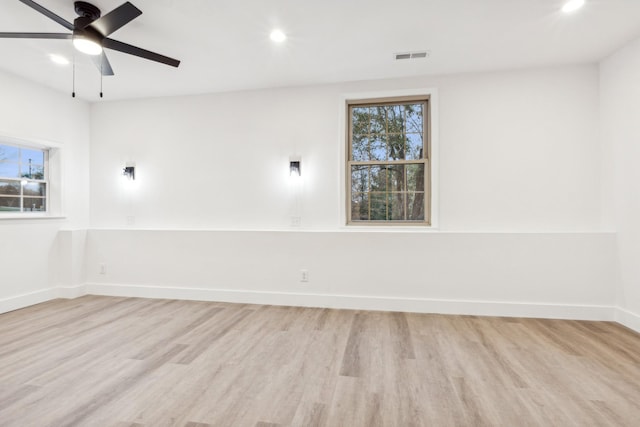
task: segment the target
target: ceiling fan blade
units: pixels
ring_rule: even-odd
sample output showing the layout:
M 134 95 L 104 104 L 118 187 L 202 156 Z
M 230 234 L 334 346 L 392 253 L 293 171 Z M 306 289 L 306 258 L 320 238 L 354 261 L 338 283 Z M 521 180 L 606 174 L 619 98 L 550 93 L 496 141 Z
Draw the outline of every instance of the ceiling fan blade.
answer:
M 104 36 L 107 36 L 114 32 L 134 19 L 143 13 L 130 2 L 127 2 L 105 15 L 90 23 L 89 26 L 93 28 Z
M 74 25 L 66 20 L 47 9 L 31 0 L 18 0 L 27 5 L 44 15 L 70 30 L 74 30 Z
M 72 34 L 58 33 L 30 33 L 8 32 L 0 32 L 0 38 L 22 38 L 33 39 L 31 38 L 40 39 L 72 39 L 73 35 Z
M 103 47 L 119 51 L 125 53 L 161 63 L 175 67 L 179 67 L 180 61 L 175 59 L 146 50 L 124 43 L 109 38 L 105 38 L 102 43 Z
M 97 68 L 102 74 L 104 76 L 113 76 L 114 74 L 113 70 L 107 57 L 104 52 L 100 55 L 91 55 L 91 58 L 94 64 Z

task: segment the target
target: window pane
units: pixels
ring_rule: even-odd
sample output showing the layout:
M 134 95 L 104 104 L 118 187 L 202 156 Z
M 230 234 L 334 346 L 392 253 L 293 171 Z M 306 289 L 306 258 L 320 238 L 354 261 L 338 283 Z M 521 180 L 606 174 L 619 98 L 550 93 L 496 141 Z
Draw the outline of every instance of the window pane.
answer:
M 21 162 L 26 165 L 28 165 L 30 161 L 32 164 L 43 165 L 44 163 L 44 152 L 41 150 L 37 150 L 25 148 L 21 148 Z
M 387 160 L 387 144 L 386 137 L 378 135 L 379 136 L 373 136 L 370 140 L 370 151 L 368 160 Z
M 396 221 L 405 219 L 405 200 L 406 193 L 400 192 L 395 192 L 393 193 L 388 193 L 388 197 L 387 201 L 389 220 L 396 220 Z
M 387 167 L 387 180 L 388 184 L 387 191 L 405 191 L 405 182 L 404 184 L 405 169 L 408 165 L 392 165 Z
M 424 210 L 425 192 L 418 192 L 416 193 L 409 193 L 407 196 L 407 220 L 418 221 L 424 221 L 425 217 L 424 214 Z
M 386 112 L 385 107 L 379 106 L 377 107 L 371 107 L 370 112 L 371 116 L 370 127 L 370 134 L 381 134 L 386 132 Z
M 406 133 L 417 133 L 421 134 L 423 131 L 423 104 L 411 104 L 409 105 L 405 105 L 406 123 Z
M 387 133 L 392 134 L 390 133 L 402 134 L 404 131 L 404 110 L 403 106 L 397 105 L 393 106 L 386 106 L 387 118 Z
M 0 197 L 0 212 L 13 211 L 13 212 L 18 211 L 20 211 L 20 198 L 18 197 Z
M 351 218 L 353 221 L 364 220 L 369 220 L 369 208 L 368 193 L 357 193 L 352 193 L 351 208 Z
M 414 133 L 410 133 L 406 135 L 406 145 L 407 143 L 406 152 L 406 159 L 411 160 L 417 160 L 421 159 L 425 157 L 423 151 L 423 141 L 422 134 Z
M 354 135 L 361 134 L 369 134 L 369 107 L 353 107 L 352 110 L 352 132 Z
M 401 134 L 395 134 L 393 135 L 389 135 L 388 139 L 389 151 L 389 160 L 405 160 L 405 145 L 404 136 Z
M 351 156 L 352 154 L 352 160 L 357 161 L 364 161 L 369 160 L 369 156 L 368 152 L 369 148 L 369 140 L 366 136 L 362 135 L 353 135 L 352 151 Z
M 351 171 L 351 178 L 352 192 L 365 192 L 369 191 L 369 166 L 352 166 Z
M 20 195 L 20 183 L 16 181 L 0 180 L 0 195 Z
M 371 191 L 387 191 L 387 175 L 386 166 L 379 165 L 375 165 L 370 167 L 370 187 Z
M 4 145 L 0 145 L 0 161 L 11 161 L 18 162 L 19 160 L 19 149 L 16 147 L 8 146 Z
M 4 162 L 0 161 L 0 177 L 15 178 L 19 178 L 19 164 L 11 162 Z
M 387 220 L 387 193 L 370 193 L 371 204 L 370 213 L 370 220 Z
M 42 197 L 46 196 L 46 184 L 42 183 L 28 182 L 24 187 L 23 192 L 24 196 L 37 196 Z
M 24 209 L 22 209 L 26 212 L 37 211 L 45 211 L 45 199 L 43 198 L 24 198 Z
M 410 165 L 406 165 L 407 183 L 407 191 L 424 191 L 424 164 L 412 164 Z
M 44 178 L 44 171 L 43 166 L 28 164 L 23 163 L 21 169 L 22 170 L 21 177 L 25 178 L 43 180 Z

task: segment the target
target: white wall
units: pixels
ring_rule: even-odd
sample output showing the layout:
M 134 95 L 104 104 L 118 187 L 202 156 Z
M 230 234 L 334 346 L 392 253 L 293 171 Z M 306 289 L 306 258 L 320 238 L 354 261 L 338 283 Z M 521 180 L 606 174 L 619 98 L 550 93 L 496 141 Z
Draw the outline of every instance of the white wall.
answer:
M 615 238 L 611 233 L 383 233 L 251 231 L 91 230 L 88 236 L 88 292 L 97 294 L 280 304 L 409 311 L 612 320 L 614 293 L 605 285 L 613 274 Z M 309 283 L 300 282 L 302 268 L 309 272 Z M 100 264 L 105 265 L 105 274 L 100 274 Z
M 96 293 L 405 310 L 585 318 L 611 318 L 614 292 L 606 283 L 615 275 L 614 234 L 604 232 L 598 113 L 598 66 L 575 66 L 535 70 L 380 81 L 92 104 L 91 215 L 86 269 L 89 291 Z M 339 116 L 341 95 L 418 88 L 437 88 L 439 96 L 439 199 L 440 232 L 412 232 L 346 231 L 341 222 L 342 135 Z M 302 156 L 303 182 L 301 192 L 295 193 L 288 176 L 288 157 L 294 153 Z M 126 161 L 136 161 L 136 181 L 131 185 L 118 176 Z M 311 283 L 301 286 L 299 276 L 302 268 L 310 269 Z M 291 216 L 300 211 L 303 229 L 291 228 Z M 99 274 L 99 265 L 105 264 L 107 274 Z M 302 203 L 296 212 L 296 194 Z
M 602 138 L 605 145 L 605 169 L 610 173 L 612 178 L 609 182 L 609 195 L 604 199 L 612 208 L 612 217 L 617 230 L 617 247 L 619 258 L 621 285 L 618 290 L 617 301 L 621 308 L 619 320 L 640 331 L 640 169 L 637 162 L 640 157 L 640 106 L 638 102 L 640 96 L 640 38 L 623 48 L 602 62 L 600 69 L 602 132 Z
M 60 265 L 60 256 L 70 255 L 60 251 L 58 238 L 60 229 L 85 229 L 89 222 L 88 192 L 89 188 L 89 107 L 86 102 L 71 98 L 68 94 L 59 93 L 8 74 L 0 73 L 0 137 L 7 136 L 30 140 L 42 140 L 60 144 L 63 158 L 62 186 L 65 218 L 55 219 L 11 220 L 0 218 L 0 312 L 58 295 L 50 290 L 60 283 L 60 276 L 71 274 Z M 82 267 L 76 251 L 76 269 Z M 85 246 L 83 241 L 76 241 L 76 248 Z M 65 281 L 66 286 L 71 285 Z
M 63 145 L 65 218 L 41 220 L 0 220 L 0 312 L 54 296 L 74 296 L 53 288 L 88 284 L 88 291 L 96 293 L 386 309 L 581 318 L 610 318 L 610 306 L 620 303 L 627 320 L 640 310 L 637 259 L 640 235 L 634 220 L 640 207 L 633 161 L 640 132 L 634 120 L 639 89 L 633 78 L 639 69 L 637 41 L 602 64 L 600 80 L 597 66 L 577 66 L 521 71 L 418 78 L 120 102 L 103 102 L 92 106 L 9 75 L 0 74 L 0 93 L 7 102 L 0 103 L 0 134 L 58 142 Z M 439 89 L 439 199 L 440 232 L 404 232 L 348 231 L 341 225 L 341 163 L 340 96 L 345 93 L 365 93 L 427 87 Z M 289 154 L 302 155 L 304 178 L 298 193 L 292 185 L 286 168 Z M 126 161 L 137 162 L 137 180 L 131 186 L 118 176 Z M 301 285 L 298 277 L 302 268 L 310 271 L 311 282 Z M 302 216 L 302 229 L 290 227 L 292 214 Z M 604 146 L 598 140 L 601 96 Z M 623 286 L 617 287 L 619 251 Z M 99 264 L 105 264 L 106 274 L 99 274 Z M 620 236 L 608 231 L 616 225 Z
M 276 229 L 289 227 L 294 197 L 289 186 L 287 166 L 289 154 L 301 154 L 305 183 L 301 198 L 302 226 L 311 229 L 335 230 L 341 226 L 340 176 L 343 172 L 339 159 L 343 149 L 338 117 L 340 94 L 431 87 L 439 90 L 440 160 L 440 226 L 441 230 L 472 231 L 589 231 L 602 229 L 600 165 L 598 133 L 598 70 L 596 66 L 578 66 L 535 70 L 380 81 L 119 102 L 105 102 L 92 105 L 91 218 L 92 227 L 123 227 L 134 220 L 136 228 L 169 228 Z M 117 176 L 127 159 L 137 163 L 136 188 L 126 188 Z

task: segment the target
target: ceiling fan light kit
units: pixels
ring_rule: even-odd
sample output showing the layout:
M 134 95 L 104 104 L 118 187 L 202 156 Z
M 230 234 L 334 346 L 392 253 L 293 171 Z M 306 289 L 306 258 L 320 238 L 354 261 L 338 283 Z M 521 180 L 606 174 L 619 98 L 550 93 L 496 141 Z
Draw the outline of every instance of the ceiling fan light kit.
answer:
M 97 42 L 83 35 L 74 35 L 73 40 L 73 45 L 79 52 L 84 53 L 88 55 L 100 55 L 103 51 L 102 46 Z
M 73 33 L 30 33 L 0 32 L 0 38 L 8 38 L 71 39 L 74 47 L 80 52 L 89 55 L 100 72 L 102 77 L 115 75 L 104 50 L 106 48 L 175 67 L 179 67 L 180 61 L 163 55 L 115 40 L 107 37 L 142 14 L 142 12 L 130 2 L 125 3 L 103 16 L 99 8 L 87 2 L 79 1 L 74 2 L 74 8 L 78 17 L 71 23 L 32 0 L 19 0 L 19 1 L 51 19 L 72 32 Z

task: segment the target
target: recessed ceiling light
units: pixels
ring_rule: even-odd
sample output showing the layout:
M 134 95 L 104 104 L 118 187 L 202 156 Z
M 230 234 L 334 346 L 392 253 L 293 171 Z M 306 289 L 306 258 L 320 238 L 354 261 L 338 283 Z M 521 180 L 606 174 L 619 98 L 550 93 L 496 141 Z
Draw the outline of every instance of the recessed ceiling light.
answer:
M 284 32 L 278 29 L 276 29 L 271 32 L 270 36 L 271 40 L 277 43 L 280 43 L 286 40 L 286 36 Z
M 49 56 L 51 60 L 52 61 L 57 64 L 62 65 L 67 65 L 71 62 L 68 59 L 60 55 L 54 54 L 50 54 Z
M 562 11 L 566 13 L 570 13 L 575 11 L 581 8 L 585 4 L 585 0 L 570 0 L 563 6 Z

